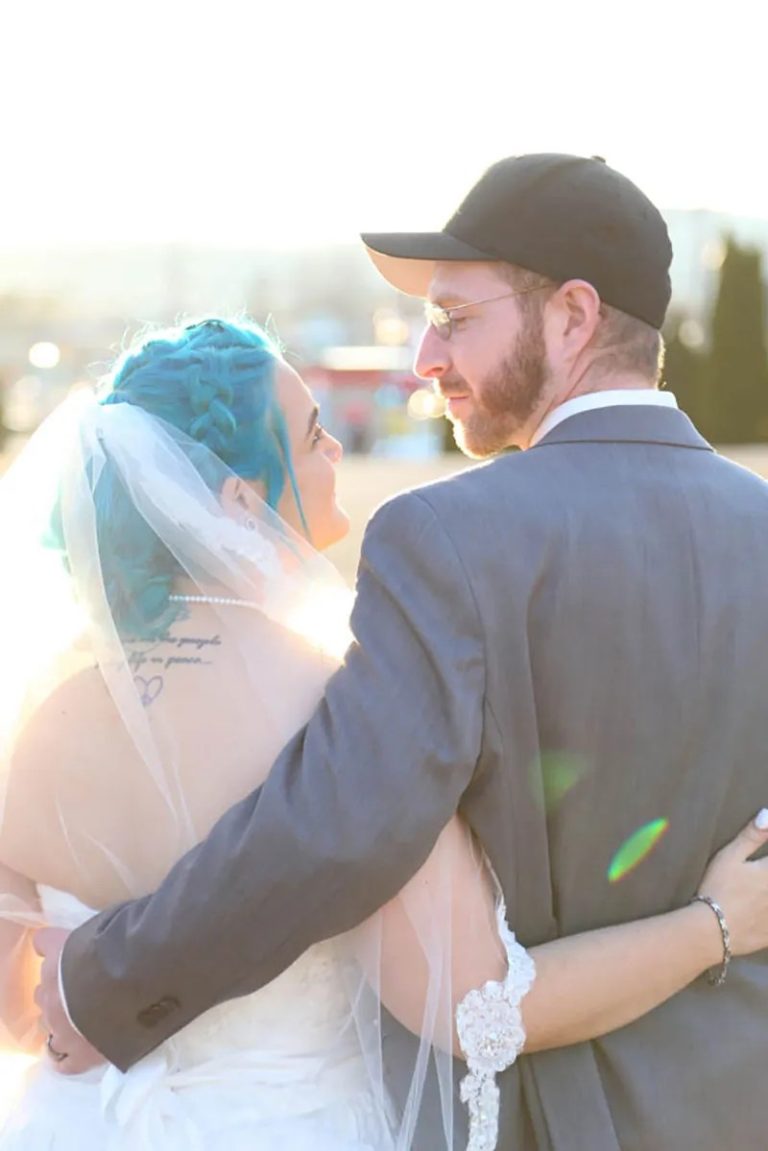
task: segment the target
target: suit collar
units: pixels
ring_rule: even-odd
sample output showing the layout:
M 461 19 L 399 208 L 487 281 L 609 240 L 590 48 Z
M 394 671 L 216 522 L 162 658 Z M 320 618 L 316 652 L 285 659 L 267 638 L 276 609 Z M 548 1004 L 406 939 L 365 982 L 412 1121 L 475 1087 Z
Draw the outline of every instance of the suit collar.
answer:
M 701 436 L 685 413 L 673 408 L 654 406 L 620 405 L 575 414 L 565 419 L 528 450 L 533 451 L 559 444 L 585 442 L 628 442 L 661 444 L 697 450 L 714 451 L 711 445 Z

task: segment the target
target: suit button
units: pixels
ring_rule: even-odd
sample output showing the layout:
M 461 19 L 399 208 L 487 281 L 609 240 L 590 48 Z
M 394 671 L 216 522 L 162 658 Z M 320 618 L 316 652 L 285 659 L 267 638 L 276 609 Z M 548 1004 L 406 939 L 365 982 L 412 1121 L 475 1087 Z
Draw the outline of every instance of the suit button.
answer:
M 169 1015 L 180 1008 L 180 1002 L 174 997 L 169 996 L 163 998 L 157 1002 L 141 1010 L 137 1015 L 137 1022 L 147 1028 L 152 1028 L 156 1026 L 161 1022 Z

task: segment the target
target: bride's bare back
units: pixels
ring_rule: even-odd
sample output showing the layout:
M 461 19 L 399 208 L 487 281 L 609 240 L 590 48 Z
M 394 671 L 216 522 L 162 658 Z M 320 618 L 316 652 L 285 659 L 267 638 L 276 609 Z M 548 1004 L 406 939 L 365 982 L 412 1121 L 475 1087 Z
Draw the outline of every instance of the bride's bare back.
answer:
M 92 666 L 59 685 L 24 726 L 13 756 L 0 841 L 0 862 L 39 883 L 68 891 L 95 908 L 153 890 L 182 853 L 202 838 L 227 808 L 262 783 L 279 751 L 312 713 L 329 675 L 328 659 L 292 633 L 245 607 L 195 604 L 160 639 L 131 639 L 126 645 L 130 668 L 158 757 L 150 766 L 130 735 L 98 667 Z

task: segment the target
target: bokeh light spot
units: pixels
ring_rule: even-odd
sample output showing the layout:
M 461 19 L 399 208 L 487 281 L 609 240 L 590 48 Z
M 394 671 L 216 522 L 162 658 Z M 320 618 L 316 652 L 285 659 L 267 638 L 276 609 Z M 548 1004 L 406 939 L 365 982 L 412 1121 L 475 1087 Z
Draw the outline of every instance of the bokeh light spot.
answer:
M 669 820 L 665 818 L 659 818 L 648 823 L 633 833 L 618 850 L 611 861 L 608 870 L 608 880 L 612 883 L 617 882 L 622 879 L 641 863 L 656 846 L 669 827 Z
M 61 358 L 61 353 L 59 347 L 54 343 L 47 341 L 42 341 L 32 345 L 28 354 L 29 363 L 34 367 L 39 369 L 56 367 L 59 363 Z
M 445 414 L 445 401 L 431 389 L 419 388 L 412 393 L 407 404 L 408 415 L 413 419 L 420 420 L 439 418 Z

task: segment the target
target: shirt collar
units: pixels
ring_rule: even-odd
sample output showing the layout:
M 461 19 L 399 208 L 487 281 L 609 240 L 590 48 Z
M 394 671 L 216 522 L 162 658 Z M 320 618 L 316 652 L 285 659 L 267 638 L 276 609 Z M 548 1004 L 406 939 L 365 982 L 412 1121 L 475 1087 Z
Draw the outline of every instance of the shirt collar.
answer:
M 533 435 L 530 445 L 532 447 L 558 425 L 573 415 L 605 407 L 649 405 L 673 408 L 678 407 L 675 396 L 667 391 L 660 391 L 654 388 L 639 388 L 635 389 L 615 389 L 585 394 L 566 401 L 548 413 Z

